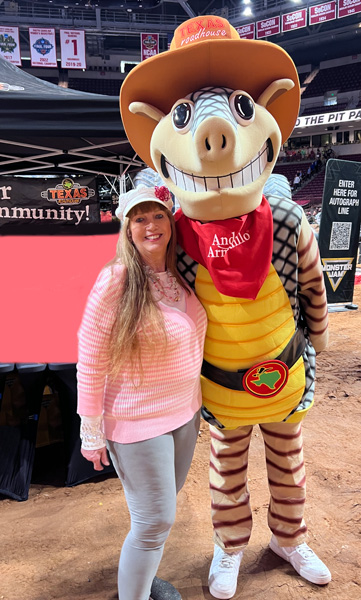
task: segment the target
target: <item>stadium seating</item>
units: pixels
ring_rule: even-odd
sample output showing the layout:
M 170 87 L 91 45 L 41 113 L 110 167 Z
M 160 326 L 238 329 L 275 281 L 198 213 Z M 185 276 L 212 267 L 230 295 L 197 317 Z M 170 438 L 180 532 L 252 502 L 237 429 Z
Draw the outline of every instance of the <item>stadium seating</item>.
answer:
M 302 171 L 303 178 L 306 175 L 308 167 L 311 165 L 312 161 L 297 161 L 289 163 L 279 163 L 277 162 L 274 168 L 273 173 L 281 174 L 287 177 L 288 181 L 292 184 L 294 177 L 298 171 Z
M 302 98 L 306 98 L 319 96 L 323 96 L 328 91 L 334 90 L 340 92 L 346 92 L 361 89 L 361 66 L 360 62 L 358 62 L 325 69 L 320 69 L 316 76 L 309 84 L 303 93 Z
M 321 114 L 333 112 L 339 112 L 344 110 L 347 108 L 348 102 L 344 102 L 335 105 L 327 106 L 322 105 L 314 106 L 315 105 L 305 107 L 305 109 L 301 112 L 302 116 Z
M 324 183 L 325 173 L 325 169 L 324 169 L 307 182 L 299 189 L 293 192 L 293 199 L 297 202 L 304 204 L 305 201 L 311 205 L 316 205 L 322 203 Z
M 94 93 L 113 96 L 118 96 L 119 94 L 121 84 L 121 80 L 103 78 L 105 79 L 75 78 L 69 78 L 68 85 L 69 88 L 74 89 L 81 91 Z

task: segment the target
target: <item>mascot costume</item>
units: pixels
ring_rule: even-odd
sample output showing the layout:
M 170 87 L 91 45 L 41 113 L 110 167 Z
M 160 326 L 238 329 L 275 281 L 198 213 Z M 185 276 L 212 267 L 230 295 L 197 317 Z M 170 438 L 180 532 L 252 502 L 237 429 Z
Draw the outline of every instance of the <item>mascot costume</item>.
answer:
M 270 498 L 268 521 L 272 534 L 270 546 L 273 551 L 292 564 L 298 573 L 313 583 L 324 584 L 331 580 L 330 572 L 305 542 L 307 529 L 303 518 L 305 499 L 305 471 L 303 457 L 301 422 L 314 402 L 315 355 L 327 346 L 327 304 L 317 242 L 300 206 L 285 197 L 263 195 L 263 190 L 277 159 L 281 145 L 292 132 L 299 111 L 300 91 L 297 71 L 290 57 L 282 48 L 269 42 L 241 39 L 227 20 L 213 16 L 201 16 L 186 21 L 177 28 L 169 50 L 138 64 L 126 78 L 121 89 L 121 115 L 129 141 L 142 159 L 157 172 L 182 207 L 176 214 L 178 240 L 185 253 L 198 263 L 195 289 L 207 312 L 208 326 L 202 374 L 203 416 L 210 422 L 211 438 L 210 482 L 215 548 L 209 576 L 210 593 L 216 598 L 227 599 L 235 594 L 242 555 L 251 535 L 252 519 L 247 481 L 248 451 L 253 425 L 259 424 L 264 439 Z

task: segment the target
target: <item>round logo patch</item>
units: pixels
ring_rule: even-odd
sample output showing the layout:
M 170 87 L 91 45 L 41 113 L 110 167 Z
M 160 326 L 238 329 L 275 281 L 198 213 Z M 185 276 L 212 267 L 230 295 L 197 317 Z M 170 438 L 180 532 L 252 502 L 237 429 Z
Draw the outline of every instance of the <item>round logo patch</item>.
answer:
M 259 397 L 271 397 L 277 395 L 283 388 L 287 382 L 289 370 L 286 364 L 278 360 L 269 360 L 258 364 L 249 369 L 245 374 L 243 378 L 243 383 L 244 389 L 254 396 Z

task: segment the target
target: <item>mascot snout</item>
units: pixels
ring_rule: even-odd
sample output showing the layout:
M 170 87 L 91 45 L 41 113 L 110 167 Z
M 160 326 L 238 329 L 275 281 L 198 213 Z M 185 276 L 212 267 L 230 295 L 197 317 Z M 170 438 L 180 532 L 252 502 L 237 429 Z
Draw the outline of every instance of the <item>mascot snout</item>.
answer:
M 217 117 L 211 117 L 203 121 L 197 129 L 194 136 L 194 140 L 198 157 L 203 161 L 222 161 L 229 156 L 234 154 L 236 142 L 236 133 L 232 124 L 221 118 Z

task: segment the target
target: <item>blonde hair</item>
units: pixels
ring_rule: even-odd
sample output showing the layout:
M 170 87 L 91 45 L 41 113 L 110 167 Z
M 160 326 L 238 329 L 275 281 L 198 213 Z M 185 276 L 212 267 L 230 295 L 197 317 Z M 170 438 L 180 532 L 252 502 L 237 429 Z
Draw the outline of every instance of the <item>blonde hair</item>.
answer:
M 117 245 L 116 256 L 108 265 L 123 264 L 126 268 L 126 272 L 123 291 L 116 308 L 116 316 L 110 337 L 109 353 L 110 357 L 110 369 L 108 375 L 112 377 L 116 377 L 125 363 L 129 364 L 134 381 L 135 372 L 142 375 L 142 367 L 141 358 L 143 345 L 148 348 L 155 346 L 156 337 L 159 346 L 159 330 L 163 333 L 165 348 L 166 342 L 166 335 L 162 313 L 152 295 L 144 263 L 138 250 L 131 240 L 130 231 L 130 219 L 140 212 L 155 210 L 160 210 L 166 214 L 170 222 L 171 230 L 171 236 L 167 247 L 165 260 L 166 268 L 175 277 L 178 284 L 190 295 L 190 291 L 179 275 L 176 264 L 176 234 L 174 217 L 167 208 L 156 202 L 147 201 L 136 205 L 124 219 Z

